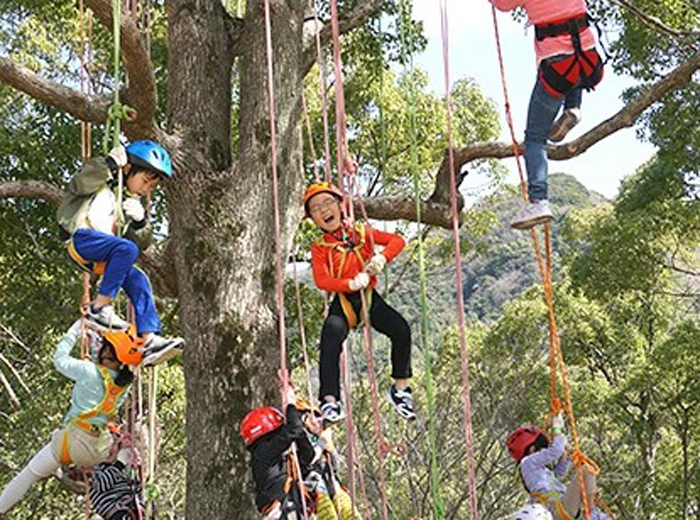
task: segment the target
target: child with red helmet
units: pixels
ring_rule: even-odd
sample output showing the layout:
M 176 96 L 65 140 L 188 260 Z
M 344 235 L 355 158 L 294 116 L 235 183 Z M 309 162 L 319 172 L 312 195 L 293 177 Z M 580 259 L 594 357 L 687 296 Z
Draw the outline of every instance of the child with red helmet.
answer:
M 529 203 L 525 205 L 510 225 L 517 229 L 526 229 L 554 219 L 547 198 L 547 184 L 548 168 L 546 146 L 548 140 L 555 142 L 563 140 L 566 135 L 581 119 L 580 110 L 583 89 L 591 90 L 601 81 L 603 74 L 603 63 L 596 49 L 596 39 L 590 27 L 591 19 L 587 13 L 585 0 L 489 0 L 495 7 L 503 11 L 524 7 L 530 21 L 535 27 L 535 49 L 537 57 L 538 75 L 530 100 L 525 134 L 524 151 L 528 180 Z M 562 115 L 554 121 L 563 104 L 564 109 Z
M 340 397 L 340 377 L 339 358 L 343 342 L 351 329 L 362 320 L 362 291 L 369 307 L 368 314 L 372 327 L 389 337 L 391 342 L 392 377 L 395 381 L 387 393 L 387 398 L 401 416 L 409 420 L 415 418 L 412 395 L 408 382 L 411 375 L 411 329 L 403 316 L 385 302 L 376 290 L 377 276 L 390 261 L 399 254 L 405 245 L 404 239 L 397 234 L 378 231 L 360 223 L 350 227 L 345 221 L 342 208 L 343 196 L 338 188 L 327 182 L 316 182 L 308 188 L 303 199 L 305 214 L 325 233 L 311 246 L 313 277 L 318 288 L 335 294 L 321 331 L 320 376 L 320 390 L 321 410 L 326 421 L 337 422 L 345 416 Z M 374 245 L 383 246 L 383 252 L 374 252 Z
M 574 477 L 567 487 L 558 480 L 565 476 L 570 464 L 570 458 L 566 452 L 567 437 L 563 434 L 564 421 L 561 413 L 552 418 L 552 426 L 555 434 L 551 444 L 542 431 L 532 426 L 524 426 L 511 433 L 506 442 L 507 449 L 518 465 L 519 474 L 526 490 L 530 495 L 530 504 L 540 503 L 546 506 L 556 520 L 569 520 L 577 516 L 582 509 L 582 496 L 578 478 Z M 603 520 L 608 516 L 594 510 L 594 496 L 596 492 L 596 477 L 585 471 L 585 482 L 589 511 L 594 511 L 594 519 Z
M 240 430 L 245 444 L 251 455 L 251 466 L 255 487 L 255 498 L 256 506 L 265 520 L 272 520 L 292 518 L 300 518 L 302 514 L 302 501 L 297 480 L 292 479 L 293 473 L 288 455 L 291 447 L 295 443 L 302 479 L 308 474 L 310 465 L 314 458 L 314 449 L 304 430 L 302 418 L 304 412 L 296 406 L 296 396 L 293 387 L 289 386 L 286 398 L 287 405 L 285 415 L 275 408 L 270 407 L 258 408 L 248 413 L 242 421 Z M 310 496 L 306 503 L 312 505 Z
M 77 359 L 70 354 L 77 343 L 82 323 L 77 320 L 59 342 L 54 355 L 54 365 L 58 371 L 75 382 L 72 393 L 71 407 L 63 421 L 62 429 L 53 431 L 51 442 L 46 445 L 33 457 L 25 468 L 8 484 L 0 497 L 0 516 L 10 510 L 24 495 L 35 482 L 52 474 L 63 464 L 74 464 L 81 466 L 92 466 L 101 462 L 109 457 L 112 444 L 112 437 L 106 426 L 109 421 L 113 421 L 127 394 L 133 375 L 126 364 L 140 362 L 140 357 L 134 357 L 132 351 L 138 348 L 137 340 L 127 332 L 115 332 L 99 337 L 94 360 Z
M 171 178 L 173 174 L 170 156 L 164 148 L 152 140 L 134 141 L 127 146 L 115 146 L 107 157 L 91 158 L 70 181 L 57 214 L 61 239 L 65 241 L 70 260 L 83 270 L 102 275 L 96 299 L 88 306 L 86 320 L 96 330 L 126 330 L 129 324 L 114 311 L 111 302 L 123 287 L 134 307 L 136 324 L 139 335 L 144 338 L 144 366 L 159 364 L 180 353 L 184 344 L 183 338 L 166 338 L 161 336 L 161 325 L 156 309 L 151 286 L 147 275 L 134 265 L 140 254 L 152 241 L 150 221 L 140 199 L 149 196 L 161 180 Z M 118 236 L 121 222 L 125 225 L 124 237 Z M 117 189 L 121 181 L 122 190 Z

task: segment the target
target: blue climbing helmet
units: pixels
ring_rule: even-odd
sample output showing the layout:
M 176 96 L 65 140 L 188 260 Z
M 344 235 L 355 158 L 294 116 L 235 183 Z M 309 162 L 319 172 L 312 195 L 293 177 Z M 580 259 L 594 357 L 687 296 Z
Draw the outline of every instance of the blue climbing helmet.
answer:
M 149 140 L 140 140 L 129 144 L 126 148 L 129 163 L 155 172 L 162 177 L 167 178 L 172 178 L 173 174 L 170 156 L 166 150 L 161 145 Z

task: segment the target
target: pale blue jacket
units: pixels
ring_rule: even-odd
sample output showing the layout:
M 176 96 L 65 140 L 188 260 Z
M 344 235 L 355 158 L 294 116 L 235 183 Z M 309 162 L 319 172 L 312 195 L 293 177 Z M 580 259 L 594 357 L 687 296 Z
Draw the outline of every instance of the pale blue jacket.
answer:
M 566 474 L 570 461 L 569 456 L 564 456 L 567 440 L 564 435 L 559 434 L 554 437 L 552 444 L 548 447 L 526 456 L 521 460 L 520 469 L 527 490 L 531 493 L 555 493 L 564 494 L 566 488 L 558 479 Z M 550 469 L 552 465 L 554 469 Z
M 80 331 L 80 321 L 76 321 L 59 342 L 54 353 L 54 366 L 62 374 L 75 381 L 72 393 L 71 407 L 63 421 L 64 426 L 80 413 L 90 411 L 100 403 L 105 396 L 103 378 L 96 364 L 91 361 L 78 359 L 70 355 L 77 342 Z M 94 417 L 86 420 L 92 424 L 102 427 L 106 424 L 107 419 L 103 414 L 99 414 Z M 117 408 L 121 407 L 128 392 L 124 392 L 119 398 Z M 118 375 L 116 371 L 108 370 L 113 379 Z

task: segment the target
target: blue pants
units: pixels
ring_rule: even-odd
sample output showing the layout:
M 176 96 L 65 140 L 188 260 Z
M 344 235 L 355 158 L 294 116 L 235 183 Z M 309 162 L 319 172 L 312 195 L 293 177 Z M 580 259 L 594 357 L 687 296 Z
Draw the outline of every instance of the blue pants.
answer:
M 563 103 L 566 108 L 577 108 L 581 106 L 582 88 L 573 88 L 563 97 L 558 98 L 549 94 L 538 80 L 533 90 L 528 108 L 527 123 L 525 134 L 525 159 L 528 181 L 528 189 L 530 201 L 534 202 L 547 198 L 547 186 L 548 166 L 546 150 L 546 144 L 554 121 Z
M 136 323 L 139 334 L 150 332 L 160 333 L 161 327 L 160 321 L 156 310 L 151 286 L 147 275 L 133 264 L 139 256 L 138 246 L 130 240 L 110 235 L 90 229 L 79 229 L 73 235 L 73 243 L 79 255 L 87 261 L 96 262 L 106 262 L 105 272 L 98 291 L 100 295 L 115 297 L 122 286 L 129 297 L 135 309 Z

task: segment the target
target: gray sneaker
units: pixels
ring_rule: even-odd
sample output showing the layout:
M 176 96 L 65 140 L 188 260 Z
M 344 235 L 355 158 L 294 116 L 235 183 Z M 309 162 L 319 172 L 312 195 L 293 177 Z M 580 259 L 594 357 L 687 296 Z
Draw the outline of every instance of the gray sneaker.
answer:
M 149 339 L 144 346 L 144 354 L 142 364 L 145 367 L 157 365 L 165 362 L 177 356 L 182 354 L 184 345 L 184 339 L 180 337 L 170 338 L 165 338 L 158 335 L 154 334 Z
M 124 320 L 116 313 L 111 305 L 106 305 L 98 309 L 94 309 L 93 305 L 89 305 L 85 318 L 88 325 L 92 327 L 93 329 L 101 331 L 126 331 L 129 327 L 129 323 Z
M 545 199 L 532 203 L 528 203 L 523 207 L 518 215 L 511 223 L 512 228 L 525 230 L 546 222 L 552 221 L 554 217 L 549 205 L 548 201 Z
M 549 140 L 553 142 L 561 142 L 566 136 L 581 120 L 581 110 L 578 108 L 570 108 L 564 110 L 560 117 L 554 122 L 549 135 Z
M 346 417 L 342 404 L 339 400 L 335 402 L 327 402 L 323 403 L 320 409 L 323 417 L 323 420 L 328 423 L 334 423 L 338 422 L 342 420 Z
M 399 415 L 408 420 L 414 420 L 416 416 L 413 406 L 412 392 L 409 386 L 403 390 L 399 390 L 393 384 L 387 393 L 387 400 L 392 404 Z

